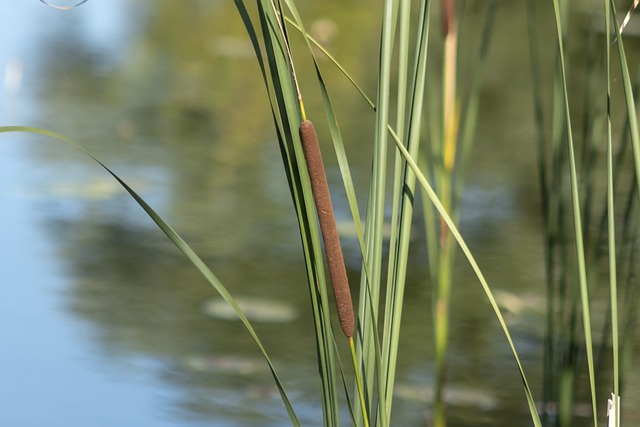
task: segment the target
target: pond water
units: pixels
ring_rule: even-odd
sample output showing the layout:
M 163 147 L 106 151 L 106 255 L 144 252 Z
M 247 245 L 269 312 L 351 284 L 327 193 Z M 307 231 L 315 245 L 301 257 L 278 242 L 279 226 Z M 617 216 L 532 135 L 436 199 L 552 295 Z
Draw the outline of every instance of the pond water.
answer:
M 233 3 L 220 1 L 90 1 L 77 9 L 61 12 L 33 0 L 0 5 L 0 66 L 4 70 L 0 124 L 37 126 L 73 137 L 121 175 L 192 245 L 255 320 L 257 329 L 280 374 L 304 425 L 321 425 L 319 389 L 304 267 L 295 219 L 257 63 Z M 287 426 L 287 417 L 259 351 L 241 324 L 231 319 L 216 294 L 108 174 L 69 146 L 24 133 L 0 136 L 0 210 L 2 217 L 0 332 L 3 344 L 0 360 L 0 426 Z M 511 307 L 510 326 L 536 396 L 540 396 L 544 327 L 544 275 L 535 158 L 534 132 L 524 7 L 518 2 L 501 5 L 483 97 L 469 183 L 461 204 L 462 231 L 504 304 Z M 531 424 L 516 368 L 500 329 L 473 274 L 460 257 L 452 318 L 449 403 L 451 426 L 494 425 L 527 426 Z M 412 248 L 394 413 L 398 425 L 426 425 L 433 379 L 430 298 L 424 238 L 418 229 Z M 379 14 L 370 2 L 299 2 L 332 49 L 369 93 L 374 93 Z M 373 115 L 348 83 L 326 63 L 326 69 L 353 168 L 356 187 L 366 195 L 370 158 L 367 144 Z M 335 160 L 327 155 L 326 163 L 339 223 L 348 223 L 349 216 Z M 357 282 L 360 259 L 357 243 L 346 225 L 342 236 L 349 275 Z M 311 73 L 300 82 L 309 94 L 307 112 L 323 114 Z

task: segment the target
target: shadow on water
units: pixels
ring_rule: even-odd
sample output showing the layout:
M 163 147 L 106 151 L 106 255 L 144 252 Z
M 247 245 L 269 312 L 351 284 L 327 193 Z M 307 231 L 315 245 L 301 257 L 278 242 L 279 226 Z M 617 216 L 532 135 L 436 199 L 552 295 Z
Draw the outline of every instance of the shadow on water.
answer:
M 60 15 L 61 23 L 47 30 L 47 38 L 38 45 L 41 72 L 36 99 L 38 123 L 82 142 L 126 179 L 165 216 L 207 262 L 234 295 L 268 307 L 254 310 L 258 332 L 276 363 L 305 425 L 319 425 L 320 418 L 312 327 L 297 229 L 258 69 L 249 43 L 231 2 L 195 2 L 188 6 L 170 1 L 144 2 L 132 7 L 125 31 L 130 37 L 122 44 L 102 49 L 84 38 L 81 19 Z M 161 384 L 172 392 L 168 411 L 177 425 L 208 421 L 232 425 L 272 426 L 286 423 L 276 389 L 244 327 L 204 308 L 217 295 L 122 192 L 104 182 L 92 166 L 55 144 L 31 144 L 29 153 L 32 163 L 46 169 L 48 184 L 40 186 L 35 204 L 44 211 L 43 228 L 56 247 L 56 257 L 70 285 L 64 289 L 67 310 L 80 321 L 83 338 L 99 348 L 99 364 L 122 366 L 142 357 Z M 510 140 L 532 140 L 533 126 L 527 106 L 516 112 L 510 105 L 530 97 L 529 93 L 501 93 L 504 78 L 515 79 L 509 86 L 528 92 L 528 61 L 524 54 L 520 63 L 510 55 L 516 43 L 526 45 L 526 33 L 518 27 L 519 12 L 504 8 L 515 17 L 502 31 L 518 36 L 500 37 L 495 51 L 506 59 L 512 77 L 489 77 L 471 180 L 463 202 L 462 227 L 486 272 L 504 293 L 503 304 L 515 307 L 510 314 L 514 336 L 536 389 L 541 368 L 543 303 L 538 296 L 544 280 L 535 188 L 535 171 L 527 145 L 512 147 Z M 450 425 L 530 425 L 525 401 L 506 343 L 494 319 L 470 270 L 463 264 L 457 273 L 456 309 L 452 315 Z M 397 402 L 394 407 L 400 425 L 423 425 L 432 379 L 430 301 L 423 239 L 417 235 L 412 249 L 405 326 L 401 344 Z M 301 5 L 308 15 L 328 17 L 316 27 L 328 31 L 328 42 L 372 94 L 374 78 L 365 59 L 375 56 L 377 14 L 367 4 L 353 4 L 343 16 L 330 15 L 340 2 Z M 343 79 L 326 67 L 331 86 L 355 173 L 356 185 L 366 194 L 369 154 L 360 127 L 373 117 Z M 334 159 L 326 160 L 339 217 L 349 219 Z M 351 236 L 344 240 L 352 283 L 358 281 L 359 248 Z M 277 311 L 294 313 L 294 320 L 279 321 L 265 316 L 272 301 L 285 306 Z M 526 128 L 496 129 L 489 116 L 506 116 L 515 123 L 526 123 Z M 303 82 L 309 93 L 309 111 L 321 112 L 320 101 L 311 79 Z M 346 22 L 358 17 L 364 29 L 349 27 Z

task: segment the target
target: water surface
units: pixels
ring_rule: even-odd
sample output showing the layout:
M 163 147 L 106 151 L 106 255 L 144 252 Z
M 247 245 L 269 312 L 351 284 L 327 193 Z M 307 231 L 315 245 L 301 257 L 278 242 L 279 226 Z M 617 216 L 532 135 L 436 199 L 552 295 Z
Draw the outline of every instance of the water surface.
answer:
M 295 218 L 257 64 L 237 13 L 230 2 L 92 1 L 71 12 L 54 11 L 34 0 L 2 5 L 0 35 L 6 41 L 0 51 L 0 66 L 21 78 L 4 83 L 1 123 L 37 125 L 75 138 L 120 174 L 184 236 L 232 292 L 248 304 L 258 331 L 274 361 L 304 425 L 321 425 L 319 390 L 305 276 Z M 287 426 L 287 418 L 259 352 L 241 324 L 215 310 L 215 292 L 106 173 L 69 146 L 25 134 L 2 136 L 0 147 L 0 205 L 2 217 L 0 332 L 4 344 L 0 364 L 0 425 L 105 426 Z M 534 138 L 523 10 L 518 5 L 503 5 L 487 76 L 468 187 L 462 200 L 461 226 L 489 280 L 515 308 L 510 316 L 512 331 L 536 395 L 540 395 L 544 301 L 544 278 L 534 159 Z M 520 381 L 504 338 L 474 276 L 462 260 L 456 275 L 452 321 L 450 380 L 451 425 L 530 425 Z M 423 425 L 428 417 L 432 378 L 430 293 L 423 233 L 416 220 L 399 365 L 397 399 L 394 408 L 398 425 Z M 300 2 L 303 14 L 315 17 L 315 29 L 328 32 L 326 42 L 370 94 L 376 89 L 371 61 L 376 55 L 378 13 L 367 1 L 339 7 L 340 1 Z M 370 160 L 370 145 L 372 112 L 329 64 L 324 62 L 360 194 L 366 194 Z M 330 154 L 326 161 L 339 222 L 348 224 L 349 214 L 335 161 Z M 346 231 L 342 234 L 350 277 L 357 283 L 360 259 L 357 241 Z M 322 115 L 321 100 L 310 72 L 301 82 L 310 114 Z M 347 24 L 359 19 L 357 29 Z

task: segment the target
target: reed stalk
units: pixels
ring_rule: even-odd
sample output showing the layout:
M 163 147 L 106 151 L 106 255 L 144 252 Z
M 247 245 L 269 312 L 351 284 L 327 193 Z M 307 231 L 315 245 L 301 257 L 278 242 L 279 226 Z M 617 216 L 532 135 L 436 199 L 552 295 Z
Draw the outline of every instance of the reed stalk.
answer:
M 608 414 L 610 427 L 620 427 L 620 416 L 619 357 L 618 309 L 617 257 L 614 185 L 614 157 L 612 139 L 611 110 L 607 107 L 607 127 L 606 131 L 607 141 L 607 202 L 608 244 L 610 299 L 611 326 L 613 371 L 613 390 L 612 397 L 614 406 L 613 415 Z M 612 16 L 610 4 L 605 0 L 605 74 L 607 99 L 611 99 L 610 41 Z
M 440 176 L 440 196 L 444 207 L 447 212 L 452 212 L 453 171 L 456 160 L 458 135 L 458 114 L 456 110 L 457 97 L 456 93 L 458 41 L 458 35 L 456 13 L 454 0 L 442 0 L 442 27 L 444 39 L 443 78 L 443 139 L 442 143 L 443 163 L 441 167 L 442 172 Z M 446 420 L 444 400 L 444 389 L 446 382 L 446 371 L 449 335 L 449 324 L 451 297 L 453 254 L 454 247 L 445 223 L 441 221 L 439 233 L 439 256 L 437 270 L 438 278 L 434 301 L 435 351 L 435 360 L 436 378 L 434 398 L 434 427 L 446 427 Z

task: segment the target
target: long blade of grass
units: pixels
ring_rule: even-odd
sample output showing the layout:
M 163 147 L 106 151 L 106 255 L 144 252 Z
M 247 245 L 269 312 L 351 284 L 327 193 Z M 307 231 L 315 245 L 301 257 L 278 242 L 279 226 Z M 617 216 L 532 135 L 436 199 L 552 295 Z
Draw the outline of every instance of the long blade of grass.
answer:
M 531 390 L 528 383 L 525 373 L 516 349 L 505 321 L 489 285 L 470 250 L 451 217 L 444 207 L 439 198 L 418 166 L 415 160 L 394 133 L 392 133 L 393 140 L 405 159 L 434 206 L 444 221 L 466 257 L 480 282 L 483 289 L 504 333 L 517 365 L 523 385 L 533 422 L 536 427 L 541 427 L 540 421 Z
M 480 95 L 488 53 L 498 5 L 497 1 L 491 0 L 488 5 L 477 59 L 470 89 L 463 122 L 461 126 L 461 158 L 458 170 L 463 174 L 468 168 L 468 163 L 470 155 L 478 117 L 478 113 L 480 101 Z M 456 182 L 457 192 L 460 193 L 460 188 L 464 180 L 461 176 Z
M 334 339 L 334 349 L 336 353 L 338 361 L 338 366 L 340 370 L 340 376 L 342 383 L 343 389 L 346 397 L 348 409 L 352 423 L 352 425 L 356 425 L 357 423 L 355 416 L 354 407 L 350 395 L 349 387 L 343 367 L 342 363 L 340 359 L 337 343 Z
M 528 0 L 526 4 L 527 8 L 527 24 L 529 36 L 529 45 L 532 74 L 532 94 L 536 132 L 537 159 L 538 179 L 541 197 L 541 210 L 545 248 L 546 308 L 544 354 L 543 369 L 543 408 L 547 407 L 549 403 L 558 401 L 556 391 L 558 379 L 556 364 L 556 336 L 558 335 L 556 317 L 560 314 L 556 304 L 555 267 L 555 242 L 557 222 L 555 218 L 556 206 L 554 194 L 563 192 L 553 182 L 556 170 L 553 165 L 545 131 L 545 122 L 543 108 L 540 62 L 540 51 L 538 45 L 538 31 L 536 5 L 538 0 Z M 543 411 L 543 421 L 546 426 L 548 415 L 547 411 Z
M 398 205 L 398 220 L 397 240 L 390 242 L 390 257 L 388 273 L 387 290 L 383 336 L 382 359 L 382 373 L 381 380 L 384 386 L 386 408 L 380 408 L 379 417 L 389 426 L 396 371 L 397 354 L 400 332 L 409 246 L 411 236 L 415 183 L 415 176 L 407 167 L 401 153 L 396 152 L 400 177 L 395 185 L 398 190 L 397 201 L 394 205 Z M 412 73 L 413 77 L 409 107 L 409 117 L 407 133 L 408 147 L 412 156 L 417 158 L 420 139 L 426 75 L 428 40 L 430 19 L 430 2 L 422 1 L 420 9 L 414 63 Z
M 640 196 L 640 134 L 632 85 L 622 37 L 620 31 L 620 27 L 616 24 L 614 26 L 616 33 L 619 59 L 623 82 L 624 91 L 632 143 L 638 192 Z M 612 17 L 616 16 L 615 2 L 612 0 L 610 1 Z
M 349 81 L 367 103 L 375 110 L 375 105 L 371 99 L 357 83 L 355 80 L 331 53 L 319 42 L 308 33 L 304 29 L 299 23 L 301 21 L 295 21 L 288 17 L 284 19 L 304 35 L 305 39 L 310 42 L 324 54 L 330 61 Z
M 169 224 L 140 196 L 122 179 L 106 165 L 83 148 L 80 144 L 69 138 L 51 131 L 33 127 L 23 126 L 1 126 L 0 133 L 6 133 L 19 132 L 37 134 L 58 140 L 71 145 L 93 160 L 106 171 L 123 187 L 169 239 L 187 258 L 209 283 L 232 308 L 255 342 L 267 363 L 290 419 L 292 425 L 299 426 L 300 424 L 273 364 L 266 350 L 250 322 L 245 315 L 242 310 L 222 283 L 195 252 Z
M 562 85 L 569 155 L 571 186 L 576 252 L 578 269 L 583 325 L 591 395 L 594 427 L 597 427 L 597 409 L 594 366 L 588 291 L 584 246 L 582 234 L 583 230 L 580 210 L 579 185 L 576 168 L 576 164 L 570 113 L 566 74 L 562 25 L 558 0 L 553 0 L 555 18 L 557 34 Z
M 614 420 L 611 427 L 620 427 L 619 412 L 619 352 L 618 329 L 617 264 L 615 226 L 615 220 L 613 154 L 611 115 L 610 100 L 611 96 L 610 55 L 610 38 L 611 10 L 609 2 L 605 0 L 605 61 L 607 97 L 608 102 L 607 107 L 607 197 L 608 231 L 609 270 L 610 292 L 610 300 L 613 366 L 613 402 L 615 403 Z
M 388 424 L 391 407 L 391 395 L 393 388 L 393 373 L 395 370 L 395 364 L 393 348 L 393 341 L 392 325 L 395 319 L 399 321 L 402 305 L 404 283 L 397 283 L 398 263 L 402 261 L 397 249 L 402 237 L 399 233 L 400 229 L 400 218 L 405 195 L 405 188 L 403 184 L 403 160 L 401 155 L 395 151 L 393 179 L 392 187 L 390 229 L 387 275 L 386 295 L 384 302 L 382 337 L 382 370 L 380 380 L 383 390 L 386 405 L 379 405 L 377 418 Z M 409 61 L 409 38 L 411 27 L 411 2 L 404 0 L 399 0 L 399 20 L 397 62 L 396 105 L 395 130 L 399 137 L 404 140 L 405 136 L 405 119 L 407 107 L 407 88 Z M 399 306 L 399 311 L 394 310 Z
M 358 341 L 362 346 L 359 350 L 359 362 L 365 373 L 365 390 L 369 395 L 368 407 L 372 406 L 376 353 L 373 322 L 378 316 L 378 306 L 380 298 L 383 230 L 385 209 L 387 138 L 388 140 L 387 127 L 389 122 L 391 67 L 398 2 L 391 0 L 384 0 L 383 5 L 383 13 L 378 70 L 378 78 L 374 140 L 374 151 L 365 229 L 365 241 L 367 257 L 366 264 L 361 271 L 368 271 L 369 277 L 362 273 L 360 288 L 359 313 L 362 335 Z M 379 391 L 377 399 L 384 399 L 383 395 Z M 381 387 L 380 381 L 377 387 Z M 384 405 L 384 401 L 378 403 Z
M 285 0 L 293 16 L 293 19 L 286 17 L 284 19 L 297 29 L 303 35 L 313 62 L 319 86 L 321 91 L 325 113 L 329 126 L 331 136 L 342 179 L 353 219 L 356 228 L 356 232 L 363 258 L 366 259 L 364 237 L 358 205 L 348 160 L 342 136 L 336 115 L 322 74 L 316 57 L 312 48 L 312 44 L 319 48 L 332 59 L 334 63 L 342 70 L 356 88 L 360 89 L 349 75 L 330 55 L 324 48 L 307 33 L 294 2 L 289 0 Z

